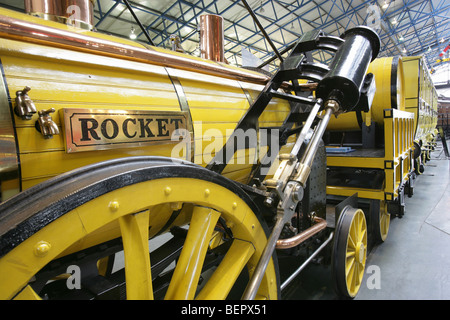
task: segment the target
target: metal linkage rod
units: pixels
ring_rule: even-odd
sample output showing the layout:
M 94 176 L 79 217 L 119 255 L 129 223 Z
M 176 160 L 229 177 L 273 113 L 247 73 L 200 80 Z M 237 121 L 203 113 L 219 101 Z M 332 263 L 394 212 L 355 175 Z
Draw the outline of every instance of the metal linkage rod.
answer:
M 258 290 L 271 257 L 275 249 L 276 243 L 282 231 L 287 219 L 282 214 L 278 214 L 276 223 L 268 240 L 268 242 L 264 250 L 251 279 L 246 289 L 242 298 L 244 300 L 253 300 L 256 296 Z
M 299 163 L 296 156 L 287 162 L 287 166 L 295 168 L 299 164 L 298 171 L 294 173 L 292 170 L 287 170 L 288 174 L 276 174 L 276 190 L 280 197 L 280 201 L 277 208 L 277 220 L 263 252 L 243 296 L 243 300 L 251 300 L 255 298 L 257 292 L 271 257 L 274 251 L 284 225 L 291 220 L 294 214 L 297 203 L 302 200 L 303 194 L 303 189 L 311 171 L 311 165 L 318 148 L 319 142 L 323 135 L 330 119 L 331 115 L 339 110 L 339 106 L 334 100 L 327 100 L 324 104 L 325 112 L 315 129 L 312 137 L 302 158 Z M 297 143 L 303 143 L 302 137 L 301 133 Z M 317 104 L 319 108 L 322 102 L 319 98 Z M 316 116 L 317 110 L 310 114 Z M 280 186 L 285 186 L 282 190 L 278 189 Z M 308 235 L 310 237 L 315 233 L 312 233 Z M 286 171 L 282 167 L 281 171 Z
M 315 257 L 324 248 L 325 248 L 328 243 L 333 239 L 334 234 L 332 231 L 329 236 L 327 240 L 310 256 L 308 258 L 291 276 L 287 279 L 283 283 L 279 289 L 284 290 L 289 283 L 298 276 L 298 275 Z

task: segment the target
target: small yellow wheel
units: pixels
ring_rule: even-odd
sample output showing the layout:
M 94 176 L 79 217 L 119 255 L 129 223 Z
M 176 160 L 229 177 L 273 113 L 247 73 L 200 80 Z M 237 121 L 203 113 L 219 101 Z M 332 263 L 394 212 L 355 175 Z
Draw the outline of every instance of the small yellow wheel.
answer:
M 349 298 L 354 298 L 357 294 L 361 286 L 365 268 L 367 248 L 367 226 L 364 212 L 360 209 L 356 209 L 350 206 L 346 206 L 341 213 L 337 223 L 333 249 L 332 272 L 334 285 L 336 292 L 340 297 Z
M 390 214 L 388 211 L 387 203 L 384 201 L 380 201 L 380 210 L 376 213 L 375 213 L 373 217 L 374 229 L 373 227 L 374 233 L 374 239 L 376 243 L 380 243 L 385 241 L 387 238 L 389 230 L 390 224 Z

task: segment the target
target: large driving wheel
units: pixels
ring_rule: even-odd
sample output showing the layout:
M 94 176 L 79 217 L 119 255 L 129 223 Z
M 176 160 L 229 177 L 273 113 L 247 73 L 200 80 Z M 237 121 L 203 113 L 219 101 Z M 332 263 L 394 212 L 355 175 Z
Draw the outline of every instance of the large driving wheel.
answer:
M 367 248 L 367 227 L 364 212 L 360 209 L 356 209 L 350 206 L 346 206 L 342 211 L 337 222 L 333 249 L 332 268 L 333 282 L 338 295 L 345 298 L 354 298 L 357 294 L 361 286 L 365 268 Z
M 211 299 L 240 298 L 266 244 L 267 236 L 255 212 L 259 212 L 248 196 L 232 181 L 198 166 L 167 158 L 142 157 L 110 161 L 74 171 L 27 190 L 0 206 L 0 299 L 82 298 L 173 299 Z M 278 275 L 276 266 L 270 261 L 257 297 L 264 299 L 276 299 L 278 295 Z M 114 257 L 123 251 L 124 267 L 115 271 L 111 268 Z M 73 265 L 78 268 L 80 287 L 67 285 L 76 282 Z M 161 243 L 162 233 L 170 234 Z

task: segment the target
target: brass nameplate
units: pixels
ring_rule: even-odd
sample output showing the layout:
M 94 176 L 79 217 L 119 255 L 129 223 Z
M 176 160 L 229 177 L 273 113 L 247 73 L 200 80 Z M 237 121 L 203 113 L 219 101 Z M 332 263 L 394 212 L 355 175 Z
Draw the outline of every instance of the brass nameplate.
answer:
M 180 139 L 185 136 L 179 133 L 188 134 L 188 116 L 186 112 L 119 110 L 89 109 L 75 109 L 67 108 L 62 110 L 63 114 L 66 146 L 66 152 L 70 153 L 84 151 L 101 150 L 169 143 L 178 143 Z

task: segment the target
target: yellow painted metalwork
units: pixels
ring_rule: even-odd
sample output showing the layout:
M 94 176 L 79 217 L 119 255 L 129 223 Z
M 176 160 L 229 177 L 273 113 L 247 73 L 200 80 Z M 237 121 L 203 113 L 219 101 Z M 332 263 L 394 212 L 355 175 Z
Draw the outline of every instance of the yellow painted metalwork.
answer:
M 371 168 L 385 170 L 385 180 L 383 190 L 373 190 L 361 188 L 352 188 L 331 186 L 327 186 L 327 194 L 337 195 L 349 197 L 357 192 L 360 198 L 374 199 L 379 200 L 385 200 L 388 195 L 392 195 L 392 200 L 398 197 L 398 188 L 402 185 L 409 179 L 410 173 L 414 168 L 412 156 L 414 137 L 414 116 L 412 113 L 395 109 L 387 109 L 384 113 L 384 152 L 383 156 L 377 157 L 368 157 L 364 156 L 364 149 L 360 151 L 356 156 L 351 153 L 344 155 L 339 155 L 335 154 L 327 156 L 327 165 L 333 167 Z
M 125 260 L 126 284 L 126 291 L 127 299 L 133 300 L 140 299 L 153 299 L 152 279 L 151 274 L 151 268 L 149 250 L 149 210 L 130 215 L 119 217 L 120 228 L 124 250 Z M 118 210 L 119 203 L 117 200 L 113 206 L 110 205 L 114 212 Z
M 146 235 L 145 226 L 161 225 L 167 221 L 167 215 L 161 214 L 153 215 L 153 209 L 165 204 L 192 204 L 213 209 L 220 214 L 232 231 L 235 238 L 250 244 L 253 249 L 239 250 L 233 248 L 224 258 L 224 266 L 219 266 L 213 278 L 236 279 L 237 268 L 242 268 L 245 264 L 250 273 L 256 265 L 267 241 L 266 236 L 256 216 L 241 198 L 229 190 L 216 184 L 194 179 L 169 178 L 149 181 L 122 188 L 99 197 L 62 216 L 33 235 L 0 259 L 0 299 L 11 299 L 21 290 L 40 269 L 54 259 L 121 235 L 130 241 L 134 245 L 125 245 L 125 250 L 133 251 L 124 255 L 142 267 L 147 264 L 144 252 L 148 255 L 148 246 L 144 245 Z M 277 284 L 274 266 L 271 260 L 258 294 L 267 299 L 277 299 Z M 230 284 L 219 280 L 219 286 L 213 290 L 209 287 L 200 297 L 210 299 L 217 297 L 230 289 Z M 202 229 L 201 223 L 193 223 L 204 231 L 203 236 L 198 235 L 195 242 L 203 248 L 208 246 L 210 241 L 210 232 Z M 50 244 L 51 248 L 45 256 L 36 256 L 35 247 L 41 240 Z M 190 222 L 192 213 L 181 214 L 171 226 L 180 226 Z M 127 292 L 135 292 L 134 299 L 149 297 L 147 293 L 133 287 L 129 289 L 127 284 Z M 193 258 L 192 254 L 181 254 L 178 264 L 184 266 L 189 265 L 189 260 Z M 240 261 L 236 268 L 227 268 L 233 261 Z M 187 296 L 179 286 L 176 296 Z M 209 226 L 213 225 L 218 215 L 214 213 Z M 196 271 L 189 268 L 192 272 L 185 276 L 191 279 Z M 237 244 L 233 247 L 243 248 L 241 244 Z M 64 237 L 61 237 L 61 230 L 64 230 Z M 131 266 L 132 270 L 136 270 L 137 266 Z M 204 193 L 207 188 L 210 193 Z M 150 192 L 153 197 L 147 197 Z M 136 228 L 136 232 L 129 233 Z M 201 213 L 201 218 L 206 215 Z M 143 221 L 148 217 L 148 222 Z M 142 275 L 142 269 L 138 273 Z
M 384 166 L 384 158 L 366 157 L 353 157 L 349 156 L 329 155 L 327 159 L 327 166 L 348 167 L 351 161 L 351 167 L 366 168 L 380 168 Z
M 202 157 L 207 146 L 214 147 L 212 155 L 222 146 L 250 105 L 244 90 L 255 91 L 263 86 L 186 71 L 78 52 L 10 40 L 3 40 L 0 44 L 0 57 L 11 97 L 15 97 L 15 92 L 27 86 L 31 87 L 29 95 L 39 110 L 56 108 L 54 120 L 62 132 L 62 121 L 58 115 L 60 110 L 67 108 L 75 108 L 121 110 L 148 110 L 181 111 L 180 103 L 172 81 L 176 77 L 180 82 L 185 95 L 194 126 L 194 162 L 204 166 L 208 163 Z M 22 177 L 22 190 L 27 188 L 53 176 L 88 164 L 119 157 L 145 155 L 171 156 L 175 144 L 145 147 L 125 148 L 80 154 L 69 154 L 65 153 L 63 134 L 46 139 L 35 129 L 34 124 L 38 117 L 36 113 L 30 121 L 15 118 Z M 274 99 L 265 114 L 260 119 L 259 127 L 281 125 L 289 110 L 289 103 Z M 245 182 L 253 162 L 239 169 L 231 167 L 224 173 L 233 172 L 231 176 L 234 180 Z M 174 154 L 177 156 L 191 159 L 187 154 Z M 210 139 L 211 133 L 215 133 L 216 143 Z M 259 155 L 260 150 L 252 150 Z M 33 18 L 20 16 L 24 19 Z
M 435 142 L 435 130 L 437 122 L 437 94 L 432 82 L 430 73 L 421 56 L 412 56 L 410 57 L 404 57 L 404 71 L 408 84 L 407 89 L 405 92 L 406 106 L 406 110 L 414 113 L 415 117 L 414 121 L 415 131 L 415 140 L 420 142 L 426 149 Z
M 38 296 L 32 288 L 28 285 L 17 295 L 14 298 L 14 300 L 42 300 L 42 298 Z
M 28 94 L 38 111 L 54 108 L 53 120 L 61 133 L 48 140 L 36 129 L 37 113 L 25 121 L 13 113 L 20 169 L 20 189 L 24 190 L 55 176 L 80 167 L 111 159 L 133 156 L 160 156 L 181 158 L 205 166 L 230 136 L 238 123 L 262 89 L 262 85 L 244 81 L 238 76 L 215 76 L 194 68 L 177 69 L 137 58 L 116 53 L 98 52 L 54 42 L 2 34 L 0 45 L 0 59 L 2 75 L 14 108 L 16 92 L 30 86 Z M 229 190 L 209 182 L 185 179 L 168 178 L 127 187 L 95 199 L 64 215 L 24 241 L 0 260 L 0 299 L 39 298 L 28 283 L 37 272 L 51 261 L 107 241 L 121 237 L 123 241 L 125 262 L 126 291 L 128 299 L 153 299 L 148 240 L 160 234 L 174 210 L 181 210 L 171 226 L 189 226 L 188 237 L 178 261 L 167 295 L 171 299 L 191 299 L 195 297 L 198 281 L 207 248 L 216 240 L 211 241 L 218 218 L 222 218 L 231 230 L 235 239 L 228 252 L 197 298 L 202 299 L 217 299 L 226 297 L 242 270 L 246 268 L 251 276 L 267 241 L 259 220 L 243 200 Z M 174 151 L 178 142 L 147 146 L 122 147 L 100 150 L 68 153 L 64 137 L 65 124 L 63 117 L 65 109 L 146 111 L 189 112 L 192 143 L 186 143 L 186 149 Z M 260 138 L 257 132 L 257 143 L 249 149 L 238 150 L 222 174 L 238 182 L 247 182 L 254 163 L 263 157 L 268 147 L 260 145 Z M 141 50 L 147 47 L 135 42 L 87 31 L 7 10 L 0 8 L 0 14 L 28 23 L 76 33 Z M 266 111 L 258 120 L 256 129 L 281 125 L 290 111 L 289 102 L 273 98 Z M 257 295 L 260 299 L 276 299 L 278 292 L 275 268 L 271 260 Z M 176 56 L 196 64 L 213 66 L 217 63 L 158 48 L 148 48 L 148 50 Z M 2 195 L 10 196 L 19 191 L 19 185 L 10 185 L 2 182 Z M 98 261 L 99 274 L 104 274 L 107 260 Z M 245 70 L 223 64 L 222 68 L 236 70 L 248 74 Z M 290 137 L 283 151 L 291 148 L 294 137 Z
M 362 198 L 369 199 L 383 200 L 385 197 L 384 191 L 382 190 L 377 190 L 358 188 L 340 187 L 342 186 L 336 187 L 338 186 L 327 186 L 326 190 L 327 194 L 332 195 L 340 196 L 349 197 L 355 194 L 355 192 L 358 192 L 358 197 Z
M 379 221 L 380 219 L 379 227 L 380 225 L 380 231 L 379 229 L 381 240 L 385 241 L 388 235 L 389 230 L 390 226 L 390 214 L 389 214 L 386 201 L 381 201 L 380 204 Z
M 362 188 L 351 188 L 331 186 L 327 186 L 327 193 L 332 195 L 349 196 L 357 192 L 359 197 L 384 201 L 395 201 L 399 195 L 398 189 L 407 182 L 418 164 L 413 158 L 414 142 L 422 146 L 422 157 L 426 157 L 436 138 L 435 130 L 437 118 L 435 108 L 437 101 L 437 96 L 430 75 L 423 62 L 422 57 L 403 57 L 397 58 L 378 58 L 372 62 L 368 71 L 374 74 L 376 82 L 376 92 L 370 113 L 362 113 L 362 119 L 368 126 L 373 118 L 378 127 L 384 129 L 384 141 L 379 141 L 379 145 L 383 144 L 383 154 L 375 158 L 369 154 L 364 156 L 364 149 L 358 151 L 358 156 L 352 154 L 340 155 L 333 154 L 327 157 L 327 165 L 332 167 L 365 168 L 371 168 L 383 170 L 385 174 L 383 190 L 370 190 Z M 327 130 L 332 131 L 357 131 L 361 130 L 354 112 L 341 115 L 328 126 Z M 395 69 L 397 79 L 392 79 Z M 385 212 L 387 215 L 387 208 L 382 208 Z M 392 101 L 397 102 L 393 106 Z M 386 230 L 386 222 L 383 226 Z M 393 88 L 397 89 L 393 92 Z
M 166 294 L 165 299 L 172 300 L 191 300 L 195 297 L 196 289 L 196 284 L 198 283 L 203 263 L 209 244 L 206 240 L 211 239 L 215 226 L 221 214 L 209 208 L 197 207 L 194 210 L 185 243 L 170 284 Z
M 222 269 L 216 272 L 215 272 L 208 282 L 196 298 L 196 299 L 203 300 L 207 298 L 214 300 L 222 300 L 226 298 L 233 285 L 250 257 L 253 253 L 254 249 L 251 243 L 245 242 L 238 239 L 235 239 L 225 258 L 218 267 Z M 227 273 L 227 277 L 222 276 L 223 273 Z

